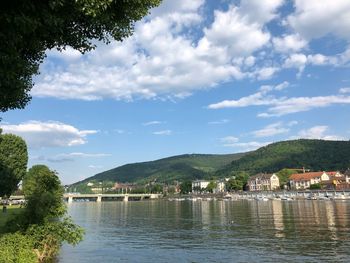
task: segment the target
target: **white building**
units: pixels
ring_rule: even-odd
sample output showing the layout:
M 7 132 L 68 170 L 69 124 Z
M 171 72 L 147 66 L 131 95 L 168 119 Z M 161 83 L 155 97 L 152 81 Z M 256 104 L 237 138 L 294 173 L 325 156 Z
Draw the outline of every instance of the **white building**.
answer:
M 316 184 L 320 184 L 321 182 L 325 182 L 330 181 L 331 178 L 329 174 L 325 172 L 307 172 L 309 173 L 293 174 L 289 177 L 290 187 L 297 190 L 300 189 L 308 189 L 311 185 Z M 339 173 L 333 172 L 329 172 L 331 175 L 338 176 Z
M 201 188 L 202 190 L 206 189 L 206 188 L 210 182 L 211 181 L 201 180 L 196 180 L 192 182 L 192 192 L 196 192 L 200 190 Z
M 201 180 L 196 180 L 192 182 L 192 192 L 194 192 L 205 191 L 205 190 L 211 181 Z M 216 184 L 216 188 L 214 190 L 213 188 L 213 193 L 220 193 L 225 192 L 225 181 L 223 180 L 217 180 L 213 182 L 217 183 Z
M 270 191 L 271 190 L 275 190 L 280 188 L 279 177 L 275 174 L 267 174 L 261 173 L 256 175 L 249 178 L 247 183 L 249 191 L 262 191 L 266 190 Z

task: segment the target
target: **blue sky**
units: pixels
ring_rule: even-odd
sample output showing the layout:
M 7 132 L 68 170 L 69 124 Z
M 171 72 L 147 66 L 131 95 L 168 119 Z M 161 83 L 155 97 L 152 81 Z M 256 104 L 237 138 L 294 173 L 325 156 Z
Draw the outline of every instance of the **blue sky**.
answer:
M 349 140 L 350 134 L 349 110 L 350 106 L 350 1 L 346 0 L 265 0 L 228 1 L 182 0 L 178 1 L 165 1 L 147 17 L 136 24 L 134 35 L 122 42 L 112 42 L 109 46 L 98 42 L 96 50 L 84 55 L 68 47 L 63 53 L 53 50 L 47 51 L 47 57 L 40 69 L 41 74 L 35 78 L 35 86 L 32 91 L 33 100 L 25 109 L 5 112 L 1 124 L 4 132 L 17 134 L 25 138 L 29 147 L 29 166 L 40 163 L 46 164 L 58 172 L 63 183 L 72 183 L 108 169 L 128 163 L 151 160 L 184 153 L 231 153 L 252 150 L 276 141 L 300 138 L 311 138 L 331 140 Z

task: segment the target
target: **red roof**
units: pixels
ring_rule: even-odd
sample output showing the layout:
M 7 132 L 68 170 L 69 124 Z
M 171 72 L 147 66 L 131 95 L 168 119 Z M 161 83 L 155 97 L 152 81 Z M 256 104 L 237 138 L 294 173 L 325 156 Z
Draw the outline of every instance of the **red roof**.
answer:
M 292 174 L 289 178 L 289 179 L 294 181 L 309 180 L 313 178 L 319 177 L 325 172 L 307 172 L 309 173 Z
M 334 176 L 338 173 L 336 171 L 332 171 L 330 172 L 326 172 L 327 174 L 331 176 Z

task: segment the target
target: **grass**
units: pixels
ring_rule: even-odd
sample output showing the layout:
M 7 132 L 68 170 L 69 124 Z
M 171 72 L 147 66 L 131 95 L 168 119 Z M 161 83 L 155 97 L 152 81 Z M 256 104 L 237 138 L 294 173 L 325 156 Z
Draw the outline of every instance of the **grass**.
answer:
M 0 233 L 3 233 L 3 227 L 5 226 L 6 222 L 12 218 L 16 215 L 20 213 L 21 213 L 22 209 L 17 205 L 13 205 L 11 206 L 7 206 L 7 212 L 5 213 L 2 212 L 2 205 L 0 208 L 1 208 L 0 213 Z

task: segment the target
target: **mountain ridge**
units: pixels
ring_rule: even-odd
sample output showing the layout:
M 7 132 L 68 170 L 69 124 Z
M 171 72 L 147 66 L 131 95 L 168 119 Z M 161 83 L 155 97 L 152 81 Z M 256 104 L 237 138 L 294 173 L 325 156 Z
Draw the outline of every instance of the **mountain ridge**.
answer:
M 200 179 L 207 179 L 213 176 L 220 178 L 232 176 L 239 171 L 246 171 L 251 175 L 261 172 L 277 172 L 285 168 L 304 168 L 316 171 L 325 170 L 344 170 L 350 167 L 350 141 L 333 141 L 306 139 L 300 139 L 296 140 L 292 140 L 276 142 L 260 148 L 254 151 L 244 153 L 228 154 L 186 154 L 173 156 L 151 161 L 126 164 L 100 173 L 71 185 L 84 183 L 93 180 L 100 181 L 126 182 L 142 184 L 152 182 L 169 183 L 175 181 L 180 181 Z

